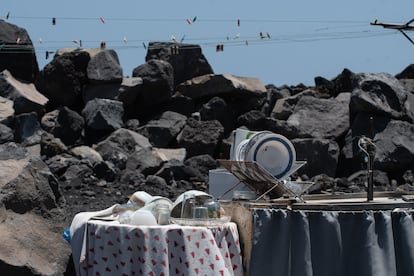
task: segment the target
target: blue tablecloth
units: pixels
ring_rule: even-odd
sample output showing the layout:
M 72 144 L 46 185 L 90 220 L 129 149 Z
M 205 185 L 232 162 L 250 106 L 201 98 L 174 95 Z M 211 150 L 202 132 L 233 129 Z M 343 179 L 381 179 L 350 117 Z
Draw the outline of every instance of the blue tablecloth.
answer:
M 414 210 L 374 211 L 361 211 L 357 212 L 345 211 L 299 211 L 275 209 L 253 209 L 253 244 L 251 253 L 249 275 L 312 276 L 358 276 L 399 276 L 414 275 L 414 225 L 413 216 Z

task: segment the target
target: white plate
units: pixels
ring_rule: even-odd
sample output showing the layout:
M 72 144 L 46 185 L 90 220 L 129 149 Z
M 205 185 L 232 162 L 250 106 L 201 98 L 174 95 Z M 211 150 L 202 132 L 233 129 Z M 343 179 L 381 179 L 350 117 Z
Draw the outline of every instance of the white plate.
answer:
M 262 131 L 255 133 L 249 137 L 248 141 L 244 149 L 244 160 L 247 161 L 252 161 L 252 156 L 249 154 L 252 148 L 254 148 L 258 140 L 262 137 L 268 134 L 272 134 L 272 132 L 268 131 Z
M 283 178 L 290 170 L 296 160 L 296 153 L 294 148 L 291 142 L 285 137 L 281 135 L 272 133 L 268 133 L 260 136 L 256 141 L 247 154 L 250 161 L 254 161 L 261 165 L 265 169 L 274 176 L 279 179 Z
M 236 149 L 236 152 L 235 157 L 236 161 L 244 161 L 245 157 L 246 147 L 249 141 L 249 139 L 244 139 L 246 140 L 241 141 L 238 145 Z

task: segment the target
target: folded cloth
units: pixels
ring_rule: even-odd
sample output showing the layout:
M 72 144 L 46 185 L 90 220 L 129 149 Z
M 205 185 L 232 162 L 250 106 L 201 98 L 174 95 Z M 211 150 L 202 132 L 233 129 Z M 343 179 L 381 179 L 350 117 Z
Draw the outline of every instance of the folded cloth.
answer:
M 93 217 L 97 217 L 110 216 L 113 212 L 114 207 L 119 204 L 115 204 L 115 205 L 103 210 L 92 212 L 83 212 L 76 214 L 71 224 L 70 229 L 70 236 L 72 251 L 72 253 L 76 274 L 80 276 L 80 264 L 82 256 L 84 256 L 83 252 L 85 251 L 85 242 L 86 238 L 85 234 L 87 221 Z

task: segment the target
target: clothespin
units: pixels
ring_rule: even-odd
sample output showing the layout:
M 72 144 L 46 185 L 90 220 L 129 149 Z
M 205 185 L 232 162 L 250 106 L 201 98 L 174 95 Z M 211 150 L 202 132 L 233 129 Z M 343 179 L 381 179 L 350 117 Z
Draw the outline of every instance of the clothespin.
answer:
M 186 21 L 190 26 L 192 23 L 192 21 L 191 20 L 187 18 Z
M 124 36 L 123 40 L 124 44 L 127 44 L 128 41 L 126 37 Z
M 82 40 L 79 40 L 79 46 L 82 47 Z
M 105 18 L 101 16 L 100 19 L 100 20 L 104 25 L 105 23 Z
M 183 42 L 185 38 L 185 35 L 182 35 L 184 36 L 180 39 L 180 43 L 184 43 Z
M 105 49 L 106 47 L 106 42 L 105 41 L 101 41 L 100 46 L 101 49 Z
M 237 22 L 237 26 L 240 27 L 240 19 L 238 19 Z
M 224 45 L 222 44 L 217 44 L 216 47 L 216 52 L 222 52 L 224 49 Z
M 245 40 L 245 44 L 247 47 L 249 43 L 248 40 Z
M 264 39 L 265 37 L 261 31 L 260 34 L 259 32 L 260 39 Z
M 56 25 L 56 19 L 54 16 L 52 19 L 52 25 Z
M 80 42 L 77 40 L 72 40 L 73 43 L 78 44 Z
M 267 32 L 266 34 L 268 39 L 271 39 L 271 37 L 269 33 Z
M 233 39 L 237 39 L 240 38 L 240 34 L 239 33 L 237 34 L 233 37 Z
M 21 42 L 21 40 L 19 36 L 16 40 L 16 44 L 20 44 Z
M 46 56 L 45 54 L 46 61 L 49 57 L 49 51 L 46 51 Z
M 178 55 L 179 53 L 179 47 L 177 45 L 173 45 L 171 48 L 171 53 L 174 55 Z
M 43 42 L 42 38 L 39 38 L 39 43 L 42 44 Z
M 193 23 L 197 20 L 197 16 L 195 16 L 192 21 Z
M 172 41 L 176 43 L 177 43 L 176 37 L 173 35 L 172 34 L 171 39 Z
M 10 12 L 9 11 L 6 15 L 6 20 L 8 20 L 10 16 Z
M 145 43 L 144 42 L 142 43 L 145 50 L 147 50 L 147 47 Z

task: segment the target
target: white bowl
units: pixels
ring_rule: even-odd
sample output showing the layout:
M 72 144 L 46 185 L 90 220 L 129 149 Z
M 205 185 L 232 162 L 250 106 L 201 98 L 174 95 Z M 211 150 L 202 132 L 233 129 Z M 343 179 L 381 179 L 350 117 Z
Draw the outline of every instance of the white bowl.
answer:
M 157 225 L 157 221 L 155 217 L 152 213 L 151 211 L 147 210 L 139 209 L 132 214 L 130 220 L 130 224 L 140 226 L 146 226 Z

